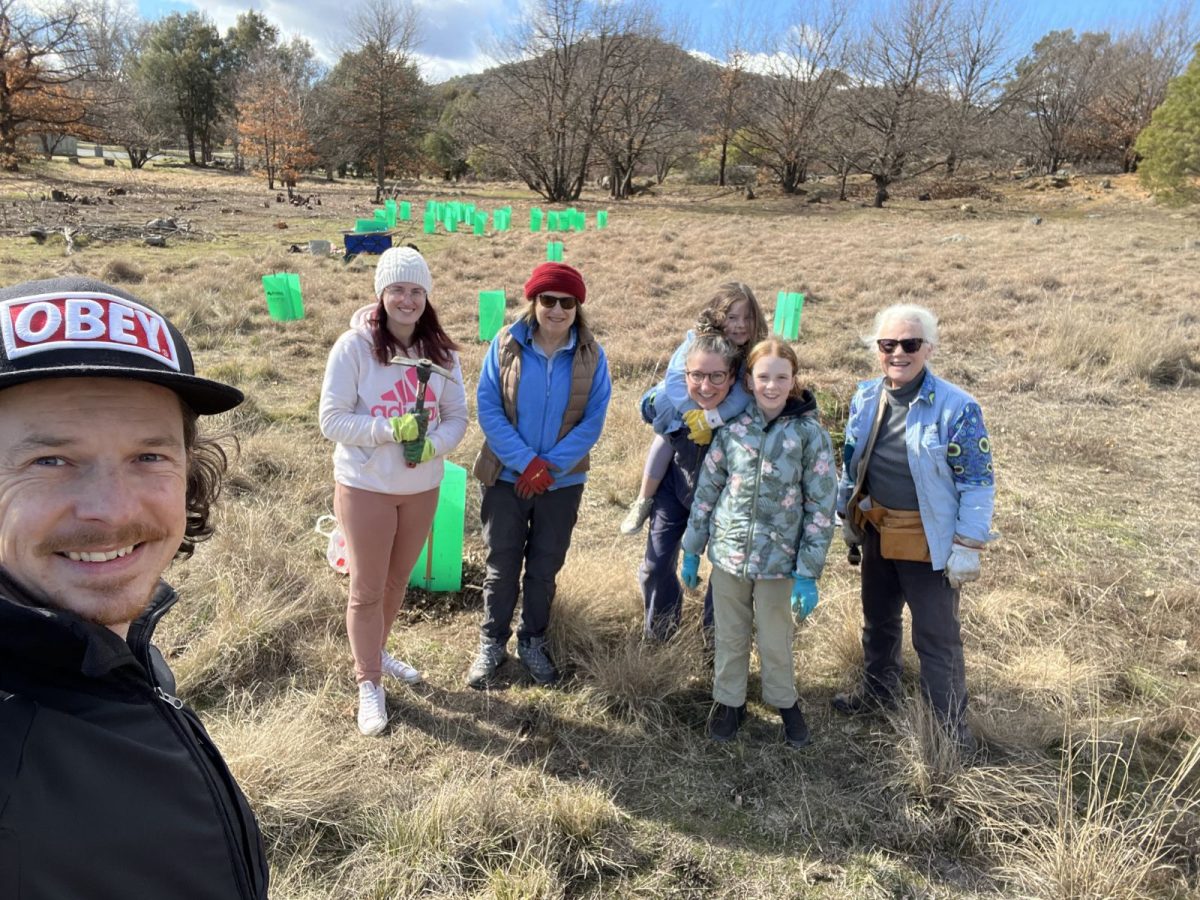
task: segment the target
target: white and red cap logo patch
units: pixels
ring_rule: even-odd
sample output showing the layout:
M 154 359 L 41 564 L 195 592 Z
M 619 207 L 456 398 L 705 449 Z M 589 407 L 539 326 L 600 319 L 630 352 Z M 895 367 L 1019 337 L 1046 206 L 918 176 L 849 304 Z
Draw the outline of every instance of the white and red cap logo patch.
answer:
M 152 382 L 174 390 L 198 414 L 214 414 L 232 409 L 244 399 L 238 388 L 196 376 L 191 354 L 181 333 L 158 311 L 121 289 L 84 276 L 66 276 L 0 288 L 0 389 L 39 379 L 81 377 L 123 377 Z
M 63 292 L 43 294 L 0 301 L 0 327 L 8 359 L 13 360 L 36 353 L 74 348 L 93 348 L 144 355 L 180 372 L 180 363 L 175 344 L 165 319 L 158 313 L 139 303 L 108 293 Z

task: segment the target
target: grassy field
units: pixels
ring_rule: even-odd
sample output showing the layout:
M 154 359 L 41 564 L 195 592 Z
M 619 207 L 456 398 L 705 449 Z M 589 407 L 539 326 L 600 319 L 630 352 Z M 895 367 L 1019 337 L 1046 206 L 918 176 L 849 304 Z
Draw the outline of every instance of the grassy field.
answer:
M 901 197 L 888 209 L 679 186 L 611 208 L 609 229 L 565 236 L 566 258 L 588 278 L 588 316 L 611 359 L 615 393 L 557 599 L 551 642 L 569 677 L 556 690 L 535 689 L 510 662 L 500 689 L 478 694 L 463 684 L 478 633 L 482 556 L 474 485 L 468 495 L 465 589 L 458 595 L 411 593 L 391 646 L 427 674 L 424 686 L 389 691 L 392 724 L 382 738 L 362 739 L 354 728 L 355 691 L 343 626 L 346 584 L 327 567 L 313 520 L 331 510 L 331 447 L 319 434 L 315 415 L 326 352 L 358 306 L 371 301 L 374 257 L 318 258 L 288 248 L 337 234 L 372 207 L 366 185 L 302 183 L 321 203 L 292 208 L 251 178 L 178 169 L 140 172 L 54 163 L 0 179 L 0 284 L 75 271 L 120 282 L 169 314 L 188 335 L 203 373 L 238 384 L 250 400 L 217 424 L 241 443 L 214 540 L 168 574 L 185 598 L 158 633 L 186 698 L 198 708 L 256 807 L 269 844 L 276 898 L 659 898 L 1183 898 L 1200 887 L 1200 460 L 1192 432 L 1200 418 L 1200 216 L 1154 208 L 1129 180 L 1078 179 L 1062 190 L 1031 181 L 934 185 L 930 203 Z M 945 750 L 914 701 L 890 717 L 851 722 L 832 716 L 828 698 L 859 679 L 857 577 L 835 545 L 821 585 L 823 599 L 795 646 L 802 702 L 814 732 L 812 747 L 791 753 L 751 679 L 751 716 L 738 742 L 717 747 L 703 737 L 710 685 L 694 630 L 663 647 L 640 642 L 639 542 L 616 532 L 651 436 L 635 406 L 717 284 L 736 277 L 753 285 L 770 313 L 778 289 L 807 294 L 799 356 L 837 439 L 853 387 L 875 364 L 860 342 L 877 308 L 900 299 L 930 305 L 944 323 L 934 369 L 977 395 L 992 433 L 998 480 L 996 527 L 1003 537 L 985 554 L 983 580 L 964 589 L 963 614 L 973 726 L 987 747 L 985 761 L 965 769 Z M 402 188 L 402 199 L 465 199 L 488 209 L 513 201 L 515 230 L 499 235 L 411 235 L 431 263 L 435 305 L 461 351 L 470 396 L 485 347 L 474 340 L 477 291 L 505 288 L 511 316 L 527 272 L 545 256 L 546 237 L 522 230 L 532 198 L 508 185 L 475 192 L 428 183 Z M 300 273 L 308 317 L 284 324 L 268 319 L 259 278 L 276 270 Z M 158 249 L 142 245 L 137 226 L 164 216 L 187 228 Z M 474 426 L 453 460 L 469 467 L 482 437 Z M 96 203 L 52 203 L 52 187 Z M 49 234 L 42 244 L 25 235 L 35 224 Z M 698 599 L 691 596 L 685 618 L 698 622 Z M 905 687 L 916 694 L 911 650 Z M 608 209 L 598 194 L 579 205 Z

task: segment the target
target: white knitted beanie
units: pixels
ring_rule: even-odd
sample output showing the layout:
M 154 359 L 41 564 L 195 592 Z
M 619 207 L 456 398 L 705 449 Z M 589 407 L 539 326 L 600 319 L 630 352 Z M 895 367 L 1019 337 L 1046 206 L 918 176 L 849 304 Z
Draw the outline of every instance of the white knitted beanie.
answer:
M 392 284 L 400 282 L 416 284 L 424 288 L 427 294 L 432 294 L 432 281 L 430 272 L 426 262 L 419 252 L 409 247 L 400 246 L 387 249 L 381 256 L 377 264 L 375 275 L 375 294 L 377 298 L 381 296 L 385 288 Z

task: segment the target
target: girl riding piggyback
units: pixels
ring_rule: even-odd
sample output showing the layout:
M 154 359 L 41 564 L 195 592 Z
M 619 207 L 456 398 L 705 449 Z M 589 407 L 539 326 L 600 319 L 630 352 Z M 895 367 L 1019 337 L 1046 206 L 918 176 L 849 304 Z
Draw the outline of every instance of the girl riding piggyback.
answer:
M 643 403 L 643 411 L 652 408 L 654 415 L 650 422 L 656 434 L 647 454 L 639 495 L 632 503 L 620 527 L 621 534 L 632 535 L 640 532 L 650 514 L 654 496 L 671 462 L 673 450 L 664 437 L 682 427 L 687 427 L 689 440 L 704 447 L 712 441 L 713 431 L 742 412 L 752 400 L 743 384 L 744 364 L 750 347 L 767 337 L 768 330 L 765 316 L 751 288 L 742 282 L 728 282 L 720 286 L 698 318 L 696 328 L 690 331 L 671 357 L 664 380 L 646 393 L 652 404 Z M 689 394 L 687 360 L 690 349 L 698 334 L 722 333 L 738 351 L 731 377 L 732 385 L 725 400 L 715 409 L 703 410 Z

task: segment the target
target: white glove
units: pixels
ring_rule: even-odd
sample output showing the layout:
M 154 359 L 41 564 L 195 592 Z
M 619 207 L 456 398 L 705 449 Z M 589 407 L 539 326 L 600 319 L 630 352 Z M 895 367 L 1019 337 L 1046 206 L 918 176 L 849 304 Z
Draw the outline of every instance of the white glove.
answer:
M 967 582 L 977 580 L 980 576 L 980 550 L 954 543 L 943 573 L 952 588 L 957 589 Z
M 705 410 L 705 418 L 710 428 L 714 430 L 724 425 L 724 421 L 716 409 L 709 410 Z

